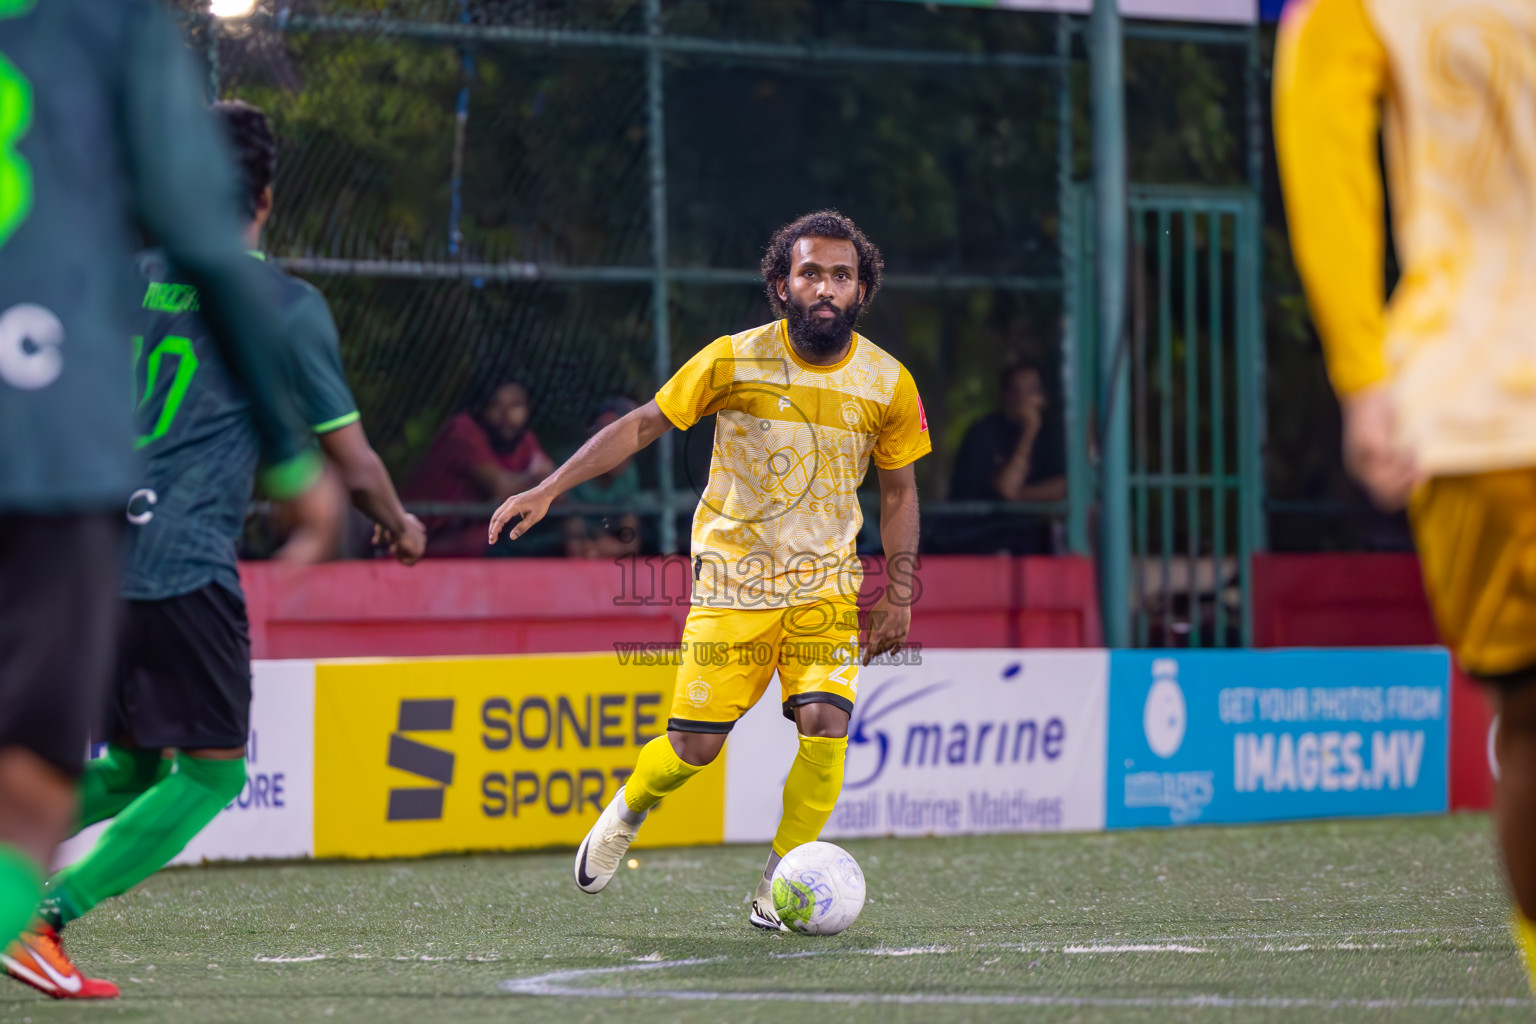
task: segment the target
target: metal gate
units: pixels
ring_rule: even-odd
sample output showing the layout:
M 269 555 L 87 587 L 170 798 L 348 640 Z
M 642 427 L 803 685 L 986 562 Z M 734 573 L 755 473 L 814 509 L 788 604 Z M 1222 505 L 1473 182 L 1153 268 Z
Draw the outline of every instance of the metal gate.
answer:
M 1251 555 L 1264 547 L 1262 456 L 1264 412 L 1262 320 L 1259 297 L 1261 237 L 1257 204 L 1250 192 L 1132 186 L 1129 197 L 1130 247 L 1129 312 L 1112 360 L 1097 357 L 1091 195 L 1083 188 L 1069 234 L 1077 256 L 1072 307 L 1078 311 L 1067 365 L 1077 418 L 1071 438 L 1070 486 L 1074 494 L 1072 536 L 1089 537 L 1088 509 L 1118 489 L 1126 497 L 1130 572 L 1105 575 L 1100 598 L 1108 637 L 1122 635 L 1138 647 L 1232 647 L 1251 643 Z M 1114 402 L 1129 402 L 1129 464 L 1117 467 L 1097 461 L 1098 442 Z

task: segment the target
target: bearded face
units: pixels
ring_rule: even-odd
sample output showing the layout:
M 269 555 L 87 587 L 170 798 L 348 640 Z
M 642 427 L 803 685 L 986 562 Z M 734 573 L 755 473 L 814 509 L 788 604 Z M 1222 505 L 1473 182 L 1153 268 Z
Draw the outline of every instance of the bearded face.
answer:
M 862 309 L 865 293 L 858 276 L 859 256 L 853 243 L 847 239 L 807 236 L 796 240 L 791 248 L 789 274 L 781 280 L 778 289 L 791 340 L 801 355 L 815 363 L 834 359 L 850 342 L 853 328 Z
M 862 309 L 862 302 L 855 301 L 845 309 L 840 309 L 831 298 L 822 298 L 806 306 L 792 294 L 788 299 L 786 316 L 789 334 L 797 349 L 814 359 L 824 359 L 841 351 L 850 341 L 853 328 Z

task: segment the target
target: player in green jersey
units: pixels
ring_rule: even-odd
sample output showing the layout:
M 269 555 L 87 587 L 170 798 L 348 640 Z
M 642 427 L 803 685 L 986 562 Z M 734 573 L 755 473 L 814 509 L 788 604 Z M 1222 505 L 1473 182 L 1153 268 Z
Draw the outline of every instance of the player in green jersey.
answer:
M 107 753 L 86 766 L 81 788 L 81 827 L 112 819 L 89 854 L 50 879 L 39 922 L 0 957 L 11 975 L 61 999 L 76 994 L 36 983 L 40 965 L 64 957 L 56 935 L 102 900 L 120 894 L 161 868 L 238 796 L 246 781 L 245 753 L 251 698 L 250 648 L 244 600 L 237 573 L 236 544 L 250 499 L 259 452 L 248 403 L 213 343 L 198 291 L 155 249 L 138 259 L 144 282 L 142 335 L 135 337 L 139 443 L 148 458 L 145 478 L 128 506 L 129 530 L 123 594 L 127 601 L 126 622 L 105 722 L 96 735 L 108 741 Z M 314 286 L 258 262 L 278 299 L 288 346 L 288 382 L 300 409 L 361 510 L 376 522 L 400 561 L 411 565 L 424 554 L 425 529 L 401 504 L 383 464 L 368 442 L 342 367 L 337 333 L 325 300 Z M 247 243 L 257 264 L 261 232 L 271 211 L 277 146 L 267 119 L 257 108 L 235 100 L 214 106 L 244 173 Z M 85 977 L 94 998 L 111 994 L 110 983 Z
M 265 279 L 243 250 L 233 197 L 239 192 L 180 39 L 156 0 L 0 0 L 0 647 L 0 937 L 16 935 L 35 911 L 44 867 L 75 818 L 75 791 L 89 729 L 115 653 L 120 511 L 139 477 L 130 394 L 131 261 L 140 229 L 154 235 L 197 289 L 233 373 L 250 400 L 275 496 L 306 494 L 301 510 L 312 526 L 306 550 L 319 550 L 338 510 L 317 497 L 318 455 L 281 382 L 283 338 Z M 49 984 L 81 992 L 84 982 L 64 964 L 38 965 Z

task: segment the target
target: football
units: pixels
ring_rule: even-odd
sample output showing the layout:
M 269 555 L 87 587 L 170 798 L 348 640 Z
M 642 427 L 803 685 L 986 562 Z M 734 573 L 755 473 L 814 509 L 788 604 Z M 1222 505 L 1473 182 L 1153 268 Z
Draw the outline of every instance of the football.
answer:
M 797 847 L 782 858 L 774 873 L 772 888 L 775 911 L 781 920 L 790 930 L 804 934 L 833 935 L 844 931 L 857 919 L 865 902 L 866 890 L 864 875 L 859 865 L 848 852 L 833 844 L 817 841 Z

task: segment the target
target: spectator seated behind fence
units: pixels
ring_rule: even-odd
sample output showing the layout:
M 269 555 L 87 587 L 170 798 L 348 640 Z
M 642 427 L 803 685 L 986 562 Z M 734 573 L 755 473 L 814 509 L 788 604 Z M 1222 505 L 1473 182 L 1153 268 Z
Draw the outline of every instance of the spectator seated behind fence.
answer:
M 639 516 L 630 512 L 598 515 L 574 515 L 565 520 L 565 551 L 569 558 L 612 558 L 640 551 Z M 570 502 L 592 504 L 629 505 L 640 492 L 641 484 L 638 468 L 632 455 L 607 472 L 572 488 L 565 497 Z M 615 396 L 603 401 L 587 431 L 590 437 L 636 408 L 636 402 L 621 396 Z
M 1052 415 L 1040 369 L 1028 362 L 1014 362 L 1005 371 L 1001 379 L 1000 408 L 974 422 L 964 436 L 954 468 L 949 497 L 953 501 L 1045 502 L 1062 500 L 1066 497 L 1064 430 L 1060 415 Z M 1015 555 L 1054 553 L 1052 522 L 1039 515 L 1002 513 L 978 519 L 953 521 L 951 535 L 960 540 L 956 546 L 973 551 L 1007 551 Z
M 406 501 L 419 502 L 491 505 L 533 486 L 552 472 L 554 465 L 529 426 L 530 410 L 526 388 L 516 380 L 504 380 L 483 393 L 468 410 L 451 418 L 440 432 L 405 490 Z M 440 557 L 475 557 L 490 554 L 486 528 L 487 514 L 422 516 L 428 528 L 430 555 Z

